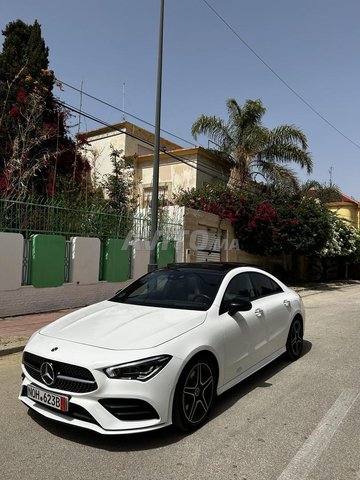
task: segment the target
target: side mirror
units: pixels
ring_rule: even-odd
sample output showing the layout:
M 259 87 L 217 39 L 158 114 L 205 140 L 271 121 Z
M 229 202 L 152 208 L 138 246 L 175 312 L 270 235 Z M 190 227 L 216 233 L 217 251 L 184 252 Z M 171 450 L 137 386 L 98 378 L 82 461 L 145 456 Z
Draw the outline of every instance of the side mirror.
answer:
M 235 314 L 235 313 L 243 311 L 248 311 L 252 309 L 252 305 L 250 301 L 247 299 L 235 299 L 237 300 L 232 302 L 227 305 L 227 310 L 230 316 L 236 315 Z

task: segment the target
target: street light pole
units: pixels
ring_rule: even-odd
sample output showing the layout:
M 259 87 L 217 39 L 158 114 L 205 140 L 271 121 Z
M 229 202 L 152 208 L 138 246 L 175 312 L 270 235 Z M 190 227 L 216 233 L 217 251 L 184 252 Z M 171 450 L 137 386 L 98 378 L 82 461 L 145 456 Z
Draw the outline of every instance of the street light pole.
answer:
M 163 39 L 164 15 L 164 0 L 160 0 L 160 20 L 159 33 L 158 56 L 157 81 L 156 106 L 155 127 L 154 157 L 153 172 L 153 184 L 151 210 L 150 253 L 150 261 L 148 265 L 148 272 L 156 270 L 157 266 L 157 251 L 158 229 L 158 203 L 159 181 L 159 170 L 160 148 L 160 133 L 161 111 L 162 76 Z

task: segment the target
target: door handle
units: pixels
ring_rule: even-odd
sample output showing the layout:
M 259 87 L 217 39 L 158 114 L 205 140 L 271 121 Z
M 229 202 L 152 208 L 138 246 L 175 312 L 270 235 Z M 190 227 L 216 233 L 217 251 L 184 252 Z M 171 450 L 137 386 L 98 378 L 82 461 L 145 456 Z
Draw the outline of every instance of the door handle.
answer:
M 257 317 L 261 317 L 263 314 L 263 310 L 260 308 L 259 308 L 254 311 L 256 312 L 254 312 Z
M 283 301 L 283 303 L 285 307 L 289 307 L 290 305 L 290 301 L 286 299 L 286 300 Z

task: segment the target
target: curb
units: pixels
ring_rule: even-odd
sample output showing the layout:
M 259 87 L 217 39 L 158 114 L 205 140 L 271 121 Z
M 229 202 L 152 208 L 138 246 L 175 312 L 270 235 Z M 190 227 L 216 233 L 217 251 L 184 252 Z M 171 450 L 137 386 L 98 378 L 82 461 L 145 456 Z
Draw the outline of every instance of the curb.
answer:
M 25 347 L 26 343 L 23 343 L 23 344 L 12 346 L 1 348 L 0 349 L 0 357 L 11 354 L 21 352 Z

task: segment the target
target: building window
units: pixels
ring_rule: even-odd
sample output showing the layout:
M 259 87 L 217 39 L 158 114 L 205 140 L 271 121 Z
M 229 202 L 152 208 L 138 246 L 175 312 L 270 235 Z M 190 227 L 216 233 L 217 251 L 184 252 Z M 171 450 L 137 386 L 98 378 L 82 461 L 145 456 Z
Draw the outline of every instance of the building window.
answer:
M 168 191 L 168 187 L 169 186 L 165 185 L 163 186 L 159 186 L 159 192 L 158 197 L 159 201 L 159 205 L 164 206 L 170 205 L 169 204 Z M 147 187 L 143 189 L 143 207 L 146 208 L 150 208 L 151 206 L 152 200 L 153 188 L 151 187 Z

